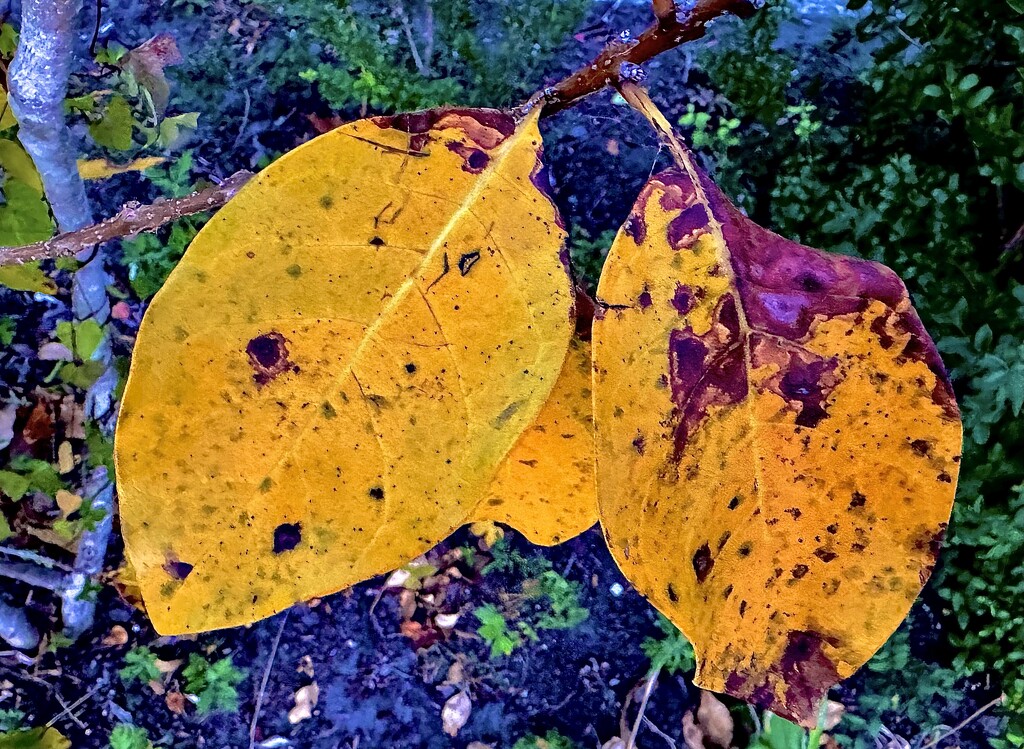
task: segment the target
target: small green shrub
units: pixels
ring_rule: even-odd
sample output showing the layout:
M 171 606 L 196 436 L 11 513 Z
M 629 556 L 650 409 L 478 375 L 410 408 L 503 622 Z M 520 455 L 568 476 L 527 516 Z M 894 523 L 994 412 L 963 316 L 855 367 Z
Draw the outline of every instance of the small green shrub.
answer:
M 590 4 L 585 0 L 532 0 L 528 2 L 467 0 L 420 4 L 382 4 L 365 0 L 318 2 L 314 0 L 286 0 L 279 7 L 294 39 L 271 71 L 271 84 L 279 87 L 294 83 L 295 76 L 313 84 L 332 108 L 384 111 L 412 110 L 449 103 L 478 106 L 501 106 L 523 98 L 538 87 L 555 54 L 581 21 Z
M 696 664 L 692 645 L 682 633 L 665 617 L 659 613 L 657 620 L 657 626 L 664 636 L 658 638 L 648 637 L 641 643 L 641 648 L 650 661 L 650 671 L 664 670 L 670 674 L 679 674 L 692 672 L 695 668 Z
M 476 631 L 490 647 L 490 655 L 492 659 L 509 655 L 523 642 L 523 638 L 518 632 L 511 630 L 505 617 L 495 606 L 489 604 L 476 608 L 474 613 L 481 625 Z
M 589 618 L 589 610 L 580 605 L 580 587 L 578 583 L 568 580 L 552 569 L 540 574 L 534 585 L 523 585 L 528 596 L 546 599 L 547 608 L 540 613 L 534 625 L 538 629 L 568 629 L 576 626 Z
M 126 652 L 124 661 L 125 665 L 119 670 L 119 676 L 124 684 L 129 685 L 135 682 L 146 684 L 160 678 L 161 674 L 156 665 L 157 656 L 147 647 L 142 646 L 133 648 Z
M 110 749 L 153 749 L 153 745 L 149 738 L 147 731 L 141 727 L 123 723 L 117 725 L 110 734 L 109 745 Z
M 513 749 L 579 749 L 578 745 L 570 739 L 566 737 L 556 730 L 548 730 L 543 737 L 532 734 L 521 738 L 513 745 Z
M 26 715 L 22 710 L 15 708 L 9 709 L 0 709 L 0 734 L 16 731 L 24 727 L 24 723 Z
M 140 299 L 147 299 L 153 296 L 161 287 L 207 219 L 203 214 L 183 217 L 154 233 L 145 233 L 122 242 L 123 263 L 127 266 L 131 286 Z M 191 178 L 192 164 L 192 152 L 185 152 L 167 167 L 159 167 L 147 170 L 146 175 L 165 197 L 180 197 L 191 192 L 195 186 Z
M 184 690 L 198 698 L 197 709 L 200 714 L 208 714 L 214 712 L 236 712 L 238 708 L 238 694 L 236 688 L 247 676 L 246 672 L 235 667 L 230 656 L 211 662 L 194 652 L 182 672 Z

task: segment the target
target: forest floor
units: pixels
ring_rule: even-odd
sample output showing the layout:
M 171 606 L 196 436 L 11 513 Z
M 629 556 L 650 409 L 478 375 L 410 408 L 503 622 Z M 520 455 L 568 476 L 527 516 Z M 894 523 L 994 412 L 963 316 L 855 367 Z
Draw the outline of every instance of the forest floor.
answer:
M 194 747 L 429 748 L 483 746 L 507 749 L 523 737 L 555 731 L 590 749 L 623 732 L 637 711 L 627 709 L 651 664 L 641 645 L 646 638 L 665 639 L 654 611 L 629 585 L 613 563 L 597 528 L 554 549 L 537 549 L 510 532 L 495 550 L 463 528 L 411 569 L 413 582 L 389 587 L 382 577 L 245 627 L 193 637 L 157 637 L 146 617 L 107 584 L 98 594 L 98 622 L 81 640 L 69 645 L 54 637 L 37 659 L 0 653 L 0 709 L 20 709 L 25 725 L 55 724 L 78 749 L 106 748 L 113 725 L 129 722 L 143 727 L 156 745 L 187 749 Z M 194 77 L 215 44 L 244 59 L 247 29 L 259 28 L 263 45 L 275 30 L 248 4 L 217 3 L 191 14 L 137 0 L 112 10 L 107 31 L 129 48 L 160 32 L 172 32 L 188 63 L 169 75 L 177 82 L 171 101 L 177 111 L 200 111 L 200 126 L 191 145 L 198 171 L 221 178 L 316 135 L 308 115 L 331 115 L 299 82 L 289 94 L 268 90 L 263 70 L 241 63 L 227 71 L 232 78 L 206 90 Z M 545 124 L 546 148 L 555 183 L 554 196 L 569 224 L 594 242 L 621 223 L 638 188 L 661 161 L 655 140 L 604 93 Z M 685 746 L 682 717 L 699 703 L 699 692 L 684 674 L 663 674 L 645 712 L 651 726 L 641 731 L 638 747 Z M 649 65 L 650 82 L 675 113 L 715 97 L 690 71 L 691 52 L 679 49 Z M 647 9 L 624 6 L 613 18 L 595 19 L 594 31 L 574 38 L 548 79 L 553 82 L 591 58 L 622 27 L 643 28 Z M 550 571 L 569 584 L 564 602 L 576 622 L 572 627 L 536 628 L 536 640 L 522 634 L 519 622 L 535 623 L 551 610 L 552 599 L 531 594 L 539 578 Z M 58 305 L 6 296 L 3 313 L 28 321 L 18 329 L 22 344 L 37 348 L 24 331 L 53 328 L 48 319 L 63 313 Z M 7 388 L 25 393 L 43 385 L 50 367 L 27 356 L 5 358 L 2 372 Z M 122 176 L 92 189 L 93 202 L 103 215 L 150 189 L 138 176 Z M 482 635 L 481 609 L 500 611 L 517 645 L 508 654 L 492 653 L 495 638 Z M 210 665 L 208 697 L 217 709 L 205 715 L 187 694 L 202 692 L 186 674 L 189 658 Z M 448 700 L 463 691 L 469 698 L 469 717 L 454 739 L 445 733 L 441 711 Z M 142 309 L 135 302 L 122 324 L 122 347 L 130 341 Z M 752 722 L 744 706 L 732 705 L 740 745 Z M 440 626 L 434 616 L 440 601 L 461 614 L 450 626 Z M 122 564 L 120 544 L 113 544 L 106 564 L 111 571 Z M 38 597 L 34 609 L 39 616 L 55 613 L 53 605 Z M 581 270 L 592 281 L 599 257 L 592 256 Z M 126 269 L 113 265 L 119 283 L 126 288 Z M 983 741 L 979 735 L 961 737 L 962 747 Z M 839 697 L 857 693 L 856 680 Z M 934 646 L 934 634 L 920 634 Z

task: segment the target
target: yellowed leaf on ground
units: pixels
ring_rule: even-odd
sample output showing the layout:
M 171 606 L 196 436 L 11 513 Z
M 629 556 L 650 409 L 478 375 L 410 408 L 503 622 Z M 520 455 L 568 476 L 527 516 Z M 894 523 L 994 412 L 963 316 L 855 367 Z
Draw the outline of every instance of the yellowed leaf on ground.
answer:
M 105 179 L 119 174 L 131 172 L 141 172 L 164 163 L 167 160 L 162 157 L 144 157 L 122 164 L 115 163 L 103 158 L 83 160 L 78 160 L 78 171 L 83 180 L 96 180 Z
M 697 685 L 744 698 L 804 725 L 814 725 L 818 706 L 827 689 L 865 663 L 902 621 L 932 570 L 951 509 L 960 461 L 960 417 L 944 368 L 898 277 L 882 265 L 803 247 L 758 227 L 729 202 L 655 113 L 652 117 L 671 144 L 679 166 L 650 180 L 613 245 L 597 294 L 603 310 L 593 326 L 599 510 L 612 553 L 625 574 L 693 643 L 698 662 Z
M 594 451 L 591 382 L 590 343 L 574 337 L 560 375 L 550 396 L 535 422 L 525 430 L 512 450 L 505 458 L 486 495 L 473 515 L 475 520 L 498 522 L 514 527 L 533 543 L 549 546 L 560 543 L 585 531 L 597 522 L 597 504 L 594 477 Z
M 556 210 L 539 184 L 541 142 L 536 112 L 518 126 L 508 114 L 492 110 L 435 110 L 356 122 L 326 133 L 285 156 L 251 181 L 201 232 L 148 310 L 142 325 L 118 424 L 116 458 L 124 540 L 155 627 L 164 634 L 240 625 L 403 565 L 468 520 L 503 458 L 540 411 L 563 365 L 572 329 L 573 292 L 561 254 L 564 236 Z

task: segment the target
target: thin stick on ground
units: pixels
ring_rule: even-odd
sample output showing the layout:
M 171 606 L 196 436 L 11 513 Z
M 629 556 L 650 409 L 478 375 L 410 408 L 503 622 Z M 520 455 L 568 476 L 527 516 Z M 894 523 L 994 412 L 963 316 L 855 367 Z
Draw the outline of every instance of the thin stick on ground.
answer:
M 272 644 L 272 648 L 268 657 L 254 707 L 252 720 L 250 725 L 249 738 L 249 749 L 255 749 L 255 738 L 259 716 L 261 711 L 266 689 L 276 656 L 277 651 L 291 610 L 286 610 L 282 616 L 280 625 Z
M 938 737 L 923 745 L 920 749 L 931 749 L 946 739 L 954 735 L 993 707 L 1003 704 L 1006 699 L 1006 695 L 1001 695 L 981 707 L 961 722 Z
M 639 706 L 637 715 L 626 743 L 626 749 L 635 749 L 635 742 L 641 725 L 645 715 L 647 705 L 651 694 L 657 682 L 661 668 L 659 665 L 648 674 L 647 679 Z
M 0 265 L 18 264 L 38 260 L 72 256 L 98 244 L 148 231 L 153 231 L 170 222 L 186 216 L 217 209 L 229 201 L 254 174 L 247 171 L 239 171 L 219 184 L 181 198 L 158 201 L 148 205 L 128 204 L 116 215 L 97 224 L 73 231 L 60 234 L 48 240 L 20 247 L 0 247 Z

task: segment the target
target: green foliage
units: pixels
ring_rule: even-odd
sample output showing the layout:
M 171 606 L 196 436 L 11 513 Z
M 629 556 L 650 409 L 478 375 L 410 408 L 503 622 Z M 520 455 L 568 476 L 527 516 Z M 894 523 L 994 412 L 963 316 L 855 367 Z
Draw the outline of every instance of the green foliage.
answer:
M 719 44 L 731 50 L 728 56 L 709 50 L 699 61 L 719 95 L 702 130 L 713 134 L 701 156 L 748 212 L 777 231 L 815 246 L 883 261 L 903 277 L 952 374 L 966 424 L 963 469 L 947 546 L 934 582 L 944 602 L 943 629 L 956 648 L 942 664 L 926 663 L 911 654 L 904 629 L 868 666 L 850 730 L 869 732 L 899 716 L 924 728 L 951 721 L 963 684 L 993 678 L 1008 693 L 1012 732 L 1024 730 L 1024 610 L 1020 608 L 1024 509 L 1019 482 L 1024 470 L 1024 317 L 1019 283 L 1024 245 L 1012 242 L 1024 213 L 1024 80 L 1019 66 L 1024 43 L 1024 13 L 1011 2 L 977 3 L 967 12 L 952 1 L 911 0 L 895 4 L 850 2 L 863 11 L 840 18 L 818 39 L 804 37 L 787 2 L 776 0 L 752 22 L 723 25 Z M 725 142 L 714 123 L 739 119 L 739 142 Z
M 109 743 L 110 749 L 152 749 L 153 745 L 149 738 L 147 731 L 141 727 L 123 723 L 117 725 L 111 733 Z
M 606 257 L 615 237 L 615 230 L 605 230 L 593 238 L 586 229 L 577 225 L 571 226 L 567 244 L 569 250 L 573 268 L 580 277 L 596 284 L 599 277 Z
M 179 219 L 154 233 L 146 233 L 122 242 L 123 262 L 128 268 L 130 282 L 135 293 L 142 299 L 148 299 L 157 292 L 207 219 L 204 215 L 194 215 Z M 155 186 L 167 197 L 180 197 L 191 192 L 195 186 L 191 177 L 193 160 L 191 152 L 186 151 L 169 165 L 147 170 L 146 175 Z
M 494 606 L 489 604 L 477 608 L 474 613 L 481 625 L 476 631 L 490 647 L 490 658 L 496 658 L 509 655 L 524 641 L 519 633 L 509 629 L 506 617 Z
M 503 593 L 500 608 L 490 604 L 477 608 L 475 613 L 482 626 L 476 632 L 490 645 L 492 658 L 508 655 L 527 640 L 538 641 L 538 630 L 571 629 L 589 618 L 589 610 L 580 605 L 580 586 L 553 570 L 549 561 L 538 555 L 527 557 L 511 547 L 507 537 L 497 540 L 491 550 L 492 560 L 484 569 L 484 574 L 503 573 L 513 582 L 522 579 L 520 593 Z
M 800 726 L 765 710 L 761 719 L 761 729 L 753 736 L 749 745 L 749 749 L 808 749 L 808 732 Z
M 146 684 L 160 678 L 161 674 L 156 665 L 157 656 L 147 647 L 141 646 L 130 649 L 125 655 L 125 664 L 119 671 L 119 676 L 124 684 L 129 685 L 135 682 Z
M 12 316 L 2 316 L 0 319 L 0 346 L 9 346 L 14 340 L 17 330 L 17 322 Z
M 670 674 L 681 674 L 691 672 L 695 669 L 696 664 L 692 646 L 683 634 L 665 617 L 658 613 L 657 626 L 664 636 L 659 638 L 647 637 L 641 644 L 642 650 L 651 662 L 650 671 L 664 670 Z
M 238 694 L 236 688 L 247 676 L 246 672 L 235 667 L 230 656 L 211 662 L 197 654 L 192 654 L 182 673 L 185 691 L 198 697 L 197 709 L 200 714 L 206 714 L 214 712 L 236 712 L 238 708 Z
M 6 469 L 0 471 L 0 491 L 13 501 L 18 501 L 31 491 L 38 491 L 52 497 L 65 486 L 53 465 L 45 461 L 21 455 L 11 459 Z
M 570 739 L 566 737 L 556 730 L 549 730 L 542 737 L 531 734 L 523 737 L 516 741 L 512 749 L 578 749 L 578 745 Z
M 91 498 L 85 498 L 79 507 L 67 518 L 56 520 L 53 524 L 53 530 L 67 539 L 72 539 L 84 531 L 95 531 L 96 525 L 106 517 L 106 510 L 93 507 Z M 93 591 L 87 595 L 94 595 L 96 591 Z
M 20 729 L 24 726 L 25 714 L 21 709 L 11 708 L 13 709 L 0 709 L 0 733 L 5 733 L 14 731 Z
M 531 2 L 464 0 L 435 3 L 419 2 L 384 4 L 362 0 L 320 2 L 316 0 L 287 0 L 280 6 L 295 38 L 271 72 L 272 85 L 283 86 L 297 73 L 302 80 L 315 84 L 328 103 L 337 109 L 356 108 L 389 111 L 413 110 L 448 103 L 478 106 L 500 106 L 522 98 L 539 86 L 554 53 L 564 45 L 588 8 L 586 0 L 535 0 Z
M 538 629 L 567 629 L 578 625 L 589 617 L 589 610 L 579 604 L 580 587 L 578 583 L 568 580 L 554 570 L 548 570 L 540 575 L 535 581 L 527 581 L 533 584 L 524 584 L 524 591 L 529 597 L 546 598 L 547 608 L 540 613 L 534 625 Z
M 529 578 L 539 575 L 550 568 L 550 563 L 541 556 L 537 555 L 526 557 L 518 551 L 512 548 L 507 538 L 500 538 L 491 549 L 492 560 L 483 569 L 483 574 L 503 573 L 511 577 Z

